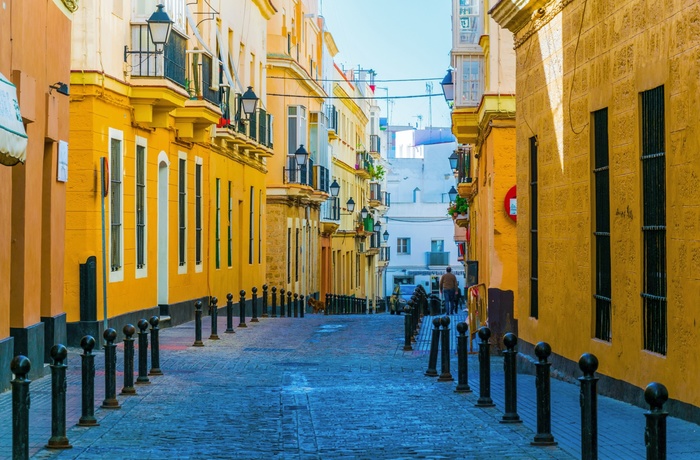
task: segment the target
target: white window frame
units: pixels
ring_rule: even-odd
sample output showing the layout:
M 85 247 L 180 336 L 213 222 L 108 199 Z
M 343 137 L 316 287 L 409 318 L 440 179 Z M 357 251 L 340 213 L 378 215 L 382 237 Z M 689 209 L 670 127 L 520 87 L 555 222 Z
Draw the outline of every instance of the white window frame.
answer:
M 178 252 L 178 274 L 187 274 L 188 238 L 187 236 L 188 224 L 188 206 L 187 173 L 186 169 L 187 163 L 187 152 L 178 151 L 178 179 L 177 183 L 178 197 L 178 223 L 177 230 Z M 180 266 L 180 256 L 179 252 L 180 238 L 180 211 L 179 207 L 180 193 L 180 160 L 185 160 L 184 189 L 185 200 L 184 213 L 184 221 L 185 225 L 183 246 L 184 248 L 184 263 Z
M 134 200 L 135 206 L 134 210 L 135 220 L 134 226 L 135 244 L 135 259 L 134 264 L 136 268 L 135 276 L 137 279 L 147 277 L 148 273 L 147 269 L 148 265 L 148 202 L 147 198 L 148 170 L 148 158 L 147 139 L 136 135 L 135 140 L 135 148 L 134 153 L 135 157 L 134 182 Z M 143 191 L 144 195 L 143 200 L 144 228 L 143 242 L 144 246 L 143 250 L 144 254 L 144 263 L 142 268 L 138 268 L 138 206 L 137 202 L 138 188 L 137 178 L 138 168 L 138 147 L 143 147 L 144 155 L 144 186 Z
M 108 183 L 110 183 L 110 193 L 108 193 L 110 206 L 109 221 L 107 225 L 110 230 L 108 233 L 110 238 L 109 245 L 110 249 L 109 253 L 111 258 L 112 237 L 111 226 L 112 222 L 111 201 L 111 175 L 114 173 L 111 159 L 112 157 L 112 150 L 111 148 L 112 140 L 118 140 L 120 143 L 120 167 L 117 175 L 123 178 L 124 174 L 123 164 L 124 158 L 124 136 L 123 131 L 109 128 L 108 155 L 108 160 L 109 172 Z M 122 179 L 119 197 L 121 211 L 120 216 L 121 228 L 119 232 L 119 255 L 121 266 L 115 271 L 110 270 L 109 277 L 109 282 L 120 282 L 124 280 L 124 199 L 123 195 L 124 191 L 124 184 Z
M 197 185 L 196 168 L 197 165 L 201 166 L 201 198 L 199 203 L 201 220 L 201 237 L 199 243 L 200 254 L 202 254 L 202 260 L 197 264 L 195 260 L 195 273 L 201 273 L 203 270 L 203 262 L 205 257 L 204 248 L 204 240 L 205 236 L 204 225 L 205 221 L 204 216 L 204 180 L 204 175 L 203 160 L 201 157 L 195 156 L 194 186 L 195 202 L 195 221 L 194 225 L 195 229 L 195 244 L 197 244 L 196 234 L 197 228 L 196 215 L 197 217 L 196 189 Z M 195 259 L 196 257 L 197 248 L 195 248 Z

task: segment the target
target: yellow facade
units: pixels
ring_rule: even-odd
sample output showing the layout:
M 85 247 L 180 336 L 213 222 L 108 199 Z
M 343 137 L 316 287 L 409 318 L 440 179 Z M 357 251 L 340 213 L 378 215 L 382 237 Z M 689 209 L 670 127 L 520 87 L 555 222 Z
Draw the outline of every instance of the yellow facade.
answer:
M 257 70 L 264 68 L 263 33 L 274 8 L 267 2 L 248 1 L 253 12 L 247 26 L 257 28 L 254 41 L 244 43 L 233 36 L 237 4 L 221 10 L 219 19 L 194 33 L 195 23 L 187 18 L 185 1 L 165 2 L 175 23 L 164 54 L 153 55 L 131 38 L 140 30 L 151 11 L 140 11 L 140 3 L 113 14 L 122 20 L 103 26 L 99 9 L 89 4 L 77 15 L 71 81 L 71 138 L 75 144 L 74 167 L 78 179 L 68 185 L 65 275 L 65 299 L 70 341 L 77 342 L 84 332 L 98 334 L 105 320 L 120 332 L 122 325 L 155 314 L 170 318 L 173 325 L 193 318 L 193 301 L 203 299 L 206 313 L 209 296 L 217 296 L 221 307 L 230 291 L 238 302 L 238 291 L 257 287 L 261 294 L 266 269 L 265 232 L 265 158 L 272 156 L 268 116 L 264 109 L 263 75 Z M 246 117 L 235 102 L 246 86 L 255 86 L 261 99 L 257 111 Z M 96 257 L 96 295 L 80 295 L 88 286 L 79 269 L 92 256 Z M 106 248 L 103 255 L 101 159 L 107 159 L 104 231 Z M 104 59 L 98 62 L 85 49 L 84 36 L 104 37 L 90 43 Z M 223 88 L 230 88 L 230 111 L 222 103 Z M 227 47 L 216 46 L 216 35 L 229 37 Z M 218 57 L 228 61 L 222 76 L 216 67 Z M 206 10 L 206 2 L 188 6 L 195 11 Z M 185 63 L 183 68 L 174 64 L 179 58 Z M 130 48 L 126 55 L 122 42 Z M 91 70 L 103 66 L 105 72 Z
M 328 167 L 324 165 L 319 151 L 318 134 L 313 141 L 314 125 L 318 130 L 319 118 L 323 116 L 322 105 L 325 93 L 319 81 L 321 30 L 315 2 L 288 0 L 275 5 L 278 11 L 268 23 L 267 36 L 267 71 L 268 111 L 275 116 L 274 145 L 275 156 L 267 159 L 267 243 L 268 256 L 266 277 L 268 284 L 305 296 L 318 296 L 320 292 L 321 252 L 319 205 L 328 198 Z M 302 145 L 309 154 L 304 166 L 297 165 L 294 154 Z
M 462 43 L 458 41 L 463 34 L 453 38 L 453 79 L 456 91 L 452 119 L 452 130 L 460 146 L 458 155 L 464 155 L 461 171 L 457 171 L 457 190 L 460 196 L 467 199 L 470 205 L 468 227 L 467 257 L 465 263 L 478 266 L 478 276 L 470 277 L 467 269 L 467 286 L 473 286 L 469 295 L 473 330 L 488 323 L 497 347 L 502 348 L 502 336 L 507 332 L 517 332 L 517 266 L 516 223 L 509 215 L 505 204 L 506 196 L 515 183 L 516 140 L 515 136 L 514 57 L 511 48 L 512 42 L 507 32 L 501 29 L 485 15 L 480 20 L 479 30 L 483 31 L 478 43 Z M 483 73 L 478 85 L 484 88 L 476 101 L 465 79 L 463 64 L 477 59 Z M 452 30 L 460 30 L 459 9 L 452 18 L 457 22 Z
M 0 286 L 0 391 L 6 390 L 12 377 L 9 363 L 13 356 L 20 354 L 27 356 L 33 365 L 28 378 L 34 379 L 43 375 L 45 362 L 50 362 L 49 351 L 54 344 L 65 342 L 65 316 L 62 296 L 66 184 L 58 177 L 59 149 L 66 151 L 71 148 L 68 136 L 68 96 L 58 92 L 57 82 L 68 83 L 72 13 L 60 1 L 10 0 L 3 3 L 0 15 L 0 71 L 3 79 L 15 86 L 18 104 L 27 138 L 24 163 L 17 163 L 17 158 L 6 155 L 6 146 L 0 144 L 0 193 L 3 198 L 0 206 L 0 276 L 3 280 Z M 69 162 L 68 181 L 76 180 L 72 177 Z M 47 43 L 46 47 L 37 47 L 37 43 Z M 2 120 L 11 115 L 3 113 Z
M 531 346 L 542 340 L 552 345 L 555 366 L 571 374 L 580 372 L 576 363 L 583 352 L 595 353 L 600 363 L 601 391 L 635 401 L 641 401 L 641 389 L 654 380 L 667 386 L 672 402 L 665 406 L 673 413 L 697 419 L 700 396 L 696 390 L 700 360 L 688 348 L 699 339 L 694 320 L 698 316 L 697 243 L 698 235 L 697 184 L 694 178 L 700 173 L 694 147 L 699 141 L 696 112 L 698 60 L 697 34 L 689 26 L 697 16 L 697 5 L 692 2 L 658 3 L 623 1 L 614 3 L 599 1 L 587 2 L 537 1 L 520 10 L 512 1 L 501 1 L 492 12 L 495 19 L 514 33 L 518 64 L 517 175 L 519 201 L 518 238 L 520 338 Z M 606 201 L 596 201 L 596 152 L 609 149 L 609 213 L 598 219 L 609 220 L 611 305 L 609 337 L 596 332 L 605 313 L 595 310 L 599 254 L 596 216 Z M 647 283 L 650 272 L 644 235 L 662 229 L 663 265 L 660 321 L 645 314 Z M 665 167 L 660 183 L 645 192 L 645 151 L 650 131 L 642 126 L 647 119 L 665 142 L 653 153 L 664 159 Z M 644 228 L 647 214 L 665 209 L 663 224 Z M 651 93 L 661 95 L 658 111 L 653 113 L 644 100 Z M 656 193 L 665 193 L 664 203 L 651 209 L 648 201 Z M 601 110 L 607 110 L 607 124 L 592 128 Z M 538 229 L 535 247 L 530 232 L 535 221 Z M 660 347 L 649 343 L 649 336 L 660 337 Z M 534 267 L 538 270 L 536 286 L 532 280 Z M 536 196 L 530 183 L 537 180 Z

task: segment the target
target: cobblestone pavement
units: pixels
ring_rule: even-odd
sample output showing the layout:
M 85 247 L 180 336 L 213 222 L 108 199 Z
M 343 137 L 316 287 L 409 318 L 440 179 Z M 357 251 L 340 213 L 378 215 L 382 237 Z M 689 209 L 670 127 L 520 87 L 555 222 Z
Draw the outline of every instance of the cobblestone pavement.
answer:
M 74 448 L 62 451 L 43 449 L 51 434 L 50 376 L 31 383 L 30 452 L 37 459 L 411 459 L 557 459 L 580 458 L 580 412 L 577 385 L 552 380 L 552 432 L 559 445 L 554 447 L 531 447 L 535 431 L 534 377 L 519 375 L 519 412 L 524 424 L 499 424 L 503 411 L 502 360 L 492 358 L 492 394 L 496 408 L 478 408 L 478 363 L 476 355 L 469 356 L 471 394 L 454 393 L 455 382 L 440 382 L 422 375 L 428 366 L 424 331 L 413 352 L 403 352 L 403 317 L 384 314 L 332 316 L 308 315 L 304 318 L 264 318 L 233 334 L 225 334 L 225 318 L 219 318 L 219 340 L 209 340 L 208 317 L 204 324 L 205 347 L 193 347 L 194 323 L 160 330 L 160 366 L 165 375 L 150 377 L 151 385 L 139 385 L 135 396 L 118 396 L 122 408 L 115 410 L 98 408 L 104 397 L 104 355 L 97 351 L 96 416 L 101 426 L 87 428 L 74 425 L 80 417 L 80 350 L 69 350 L 67 435 Z M 643 409 L 599 397 L 599 458 L 645 458 Z M 696 459 L 700 454 L 698 426 L 669 417 L 669 458 Z M 0 458 L 11 458 L 11 392 L 0 393 Z M 457 359 L 452 355 L 452 375 L 457 378 Z M 117 374 L 117 390 L 122 390 L 122 374 Z M 123 370 L 120 345 L 117 369 Z

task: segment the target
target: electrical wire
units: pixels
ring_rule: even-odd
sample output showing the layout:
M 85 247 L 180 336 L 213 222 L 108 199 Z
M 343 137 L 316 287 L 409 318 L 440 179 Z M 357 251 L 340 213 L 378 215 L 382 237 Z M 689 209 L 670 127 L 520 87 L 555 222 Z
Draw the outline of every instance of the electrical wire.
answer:
M 267 76 L 268 79 L 280 79 L 302 81 L 307 81 L 311 80 L 317 82 L 346 82 L 349 80 L 341 79 L 317 79 L 296 77 L 276 76 Z M 411 79 L 376 79 L 372 80 L 372 83 L 395 82 L 404 82 L 427 81 L 441 81 L 443 78 L 413 78 Z
M 350 96 L 330 96 L 322 97 L 324 96 L 304 95 L 274 93 L 267 93 L 266 96 L 289 97 L 294 97 L 312 99 L 322 98 L 325 99 L 352 100 L 387 100 L 402 99 L 417 98 L 441 96 L 444 96 L 438 93 L 397 96 L 386 97 L 366 96 L 360 96 L 356 97 Z

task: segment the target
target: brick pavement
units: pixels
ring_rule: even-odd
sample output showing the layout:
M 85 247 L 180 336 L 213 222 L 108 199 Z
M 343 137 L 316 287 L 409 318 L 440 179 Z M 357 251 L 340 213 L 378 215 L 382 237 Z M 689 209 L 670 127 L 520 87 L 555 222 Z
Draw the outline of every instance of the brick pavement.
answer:
M 553 380 L 552 431 L 560 446 L 543 448 L 529 446 L 535 430 L 534 376 L 519 375 L 519 413 L 525 423 L 516 425 L 498 424 L 503 411 L 501 358 L 493 358 L 492 397 L 497 407 L 488 409 L 473 407 L 478 397 L 477 357 L 470 354 L 470 385 L 475 393 L 458 394 L 453 391 L 456 382 L 439 383 L 423 375 L 427 365 L 427 351 L 421 334 L 415 352 L 403 352 L 403 317 L 385 315 L 331 316 L 309 315 L 305 318 L 264 318 L 233 334 L 225 334 L 225 318 L 219 317 L 219 341 L 207 340 L 209 320 L 204 322 L 205 347 L 195 349 L 193 323 L 160 330 L 162 376 L 151 376 L 151 385 L 137 387 L 137 396 L 117 396 L 123 406 L 116 411 L 98 408 L 104 397 L 103 353 L 97 351 L 96 416 L 101 426 L 88 428 L 74 426 L 80 416 L 80 350 L 69 350 L 67 435 L 74 448 L 60 452 L 42 448 L 50 436 L 50 376 L 31 383 L 30 440 L 31 454 L 38 459 L 137 459 L 237 458 L 244 459 L 365 459 L 437 458 L 502 459 L 579 458 L 579 427 L 578 386 Z M 643 410 L 602 396 L 599 400 L 599 458 L 644 458 Z M 695 458 L 700 452 L 696 425 L 669 418 L 669 458 Z M 0 394 L 0 458 L 11 457 L 11 392 Z M 456 379 L 457 361 L 453 356 L 452 373 Z M 122 375 L 117 375 L 117 390 L 122 390 Z M 118 369 L 122 369 L 120 346 Z

